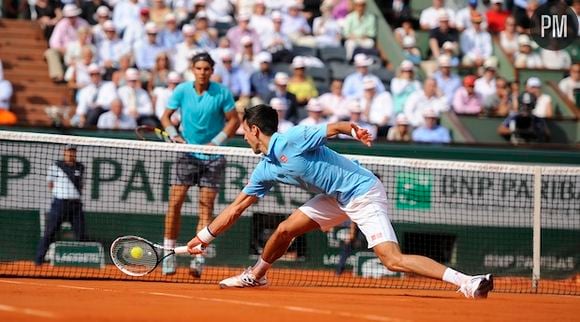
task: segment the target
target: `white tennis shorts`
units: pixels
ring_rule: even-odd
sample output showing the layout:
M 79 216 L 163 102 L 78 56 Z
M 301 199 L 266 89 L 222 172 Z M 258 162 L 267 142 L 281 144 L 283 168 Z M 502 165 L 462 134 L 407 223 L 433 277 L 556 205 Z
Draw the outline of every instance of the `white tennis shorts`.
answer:
M 364 195 L 354 198 L 346 206 L 341 206 L 334 197 L 322 194 L 316 196 L 298 209 L 320 225 L 321 229 L 325 230 L 335 226 L 349 219 L 356 223 L 365 236 L 368 243 L 368 248 L 372 248 L 376 245 L 383 242 L 389 241 L 398 243 L 396 236 L 388 215 L 388 207 L 386 193 L 381 182 L 377 180 L 374 186 Z

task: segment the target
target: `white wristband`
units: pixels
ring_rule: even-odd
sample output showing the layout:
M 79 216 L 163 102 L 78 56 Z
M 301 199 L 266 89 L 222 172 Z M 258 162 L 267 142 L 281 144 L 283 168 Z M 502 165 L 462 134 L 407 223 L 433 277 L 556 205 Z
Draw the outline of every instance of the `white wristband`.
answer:
M 165 128 L 165 130 L 171 139 L 179 135 L 178 132 L 174 126 L 169 126 Z
M 356 128 L 351 128 L 351 133 L 352 137 L 356 139 L 357 140 L 359 140 L 359 138 L 355 129 Z
M 208 228 L 207 226 L 205 227 L 196 234 L 197 238 L 204 243 L 207 244 L 211 243 L 216 237 L 217 236 L 214 236 Z
M 226 141 L 228 137 L 226 133 L 222 131 L 216 135 L 211 141 L 214 145 L 220 146 L 221 145 Z

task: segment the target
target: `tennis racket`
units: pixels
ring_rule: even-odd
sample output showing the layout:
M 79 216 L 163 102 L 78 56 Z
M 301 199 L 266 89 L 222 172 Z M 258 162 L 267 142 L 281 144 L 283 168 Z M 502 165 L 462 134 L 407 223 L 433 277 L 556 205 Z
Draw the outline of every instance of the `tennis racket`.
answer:
M 113 241 L 110 250 L 110 255 L 115 266 L 124 273 L 131 276 L 143 276 L 152 272 L 165 258 L 178 254 L 189 254 L 186 246 L 182 246 L 174 248 L 168 248 L 151 242 L 143 238 L 136 236 L 122 236 Z M 200 244 L 197 248 L 203 251 L 204 247 Z
M 166 142 L 173 142 L 168 133 L 164 130 L 148 125 L 143 125 L 136 127 L 135 132 L 138 138 L 142 140 L 160 140 Z

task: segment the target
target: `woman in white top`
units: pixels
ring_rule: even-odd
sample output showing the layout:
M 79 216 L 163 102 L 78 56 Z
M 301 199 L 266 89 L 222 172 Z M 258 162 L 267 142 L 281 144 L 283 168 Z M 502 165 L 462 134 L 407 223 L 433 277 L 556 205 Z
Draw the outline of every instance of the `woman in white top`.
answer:
M 332 7 L 328 1 L 322 3 L 320 7 L 321 15 L 313 20 L 313 34 L 316 40 L 316 47 L 336 47 L 340 46 L 342 34 L 341 27 L 336 20 L 332 17 Z
M 518 51 L 518 37 L 519 35 L 516 30 L 516 25 L 514 16 L 510 16 L 506 19 L 505 26 L 505 30 L 501 31 L 499 35 L 500 46 L 501 46 L 508 56 L 508 57 L 513 58 L 514 54 Z
M 530 77 L 526 83 L 526 90 L 531 93 L 536 97 L 536 105 L 532 113 L 536 116 L 542 118 L 553 118 L 553 106 L 551 97 L 549 95 L 542 93 L 542 83 L 540 79 L 536 77 Z

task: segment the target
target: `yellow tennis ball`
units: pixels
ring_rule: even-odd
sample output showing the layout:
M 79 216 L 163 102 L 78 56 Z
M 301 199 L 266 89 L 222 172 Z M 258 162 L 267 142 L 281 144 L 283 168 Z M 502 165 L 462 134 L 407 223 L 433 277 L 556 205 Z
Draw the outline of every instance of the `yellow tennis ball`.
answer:
M 131 256 L 135 259 L 139 259 L 142 258 L 143 254 L 143 249 L 141 247 L 137 246 L 136 246 L 132 248 L 130 252 Z

